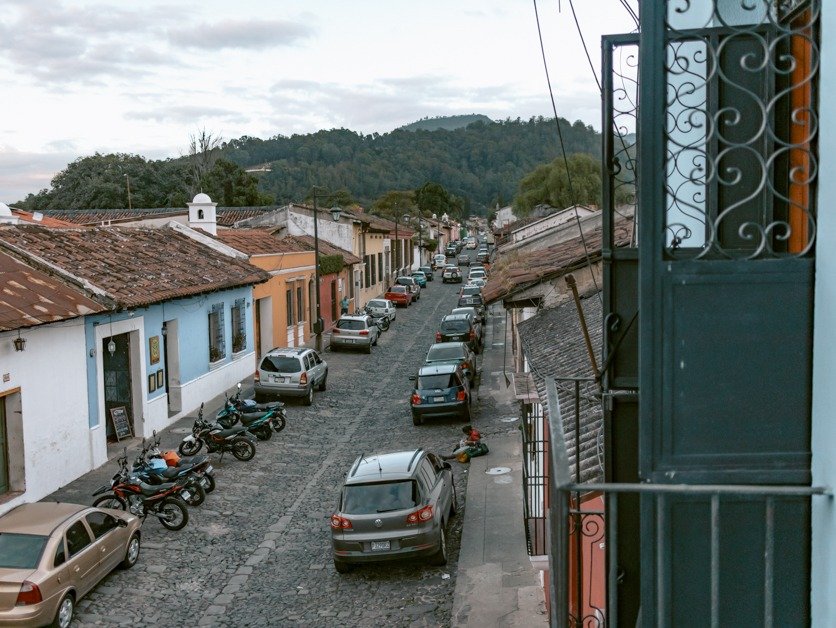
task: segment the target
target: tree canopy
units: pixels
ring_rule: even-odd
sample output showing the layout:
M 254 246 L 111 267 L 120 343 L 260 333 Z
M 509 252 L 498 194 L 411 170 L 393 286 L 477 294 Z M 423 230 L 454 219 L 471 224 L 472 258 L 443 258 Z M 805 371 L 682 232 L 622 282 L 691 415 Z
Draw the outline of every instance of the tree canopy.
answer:
M 591 204 L 600 205 L 602 185 L 600 161 L 587 154 L 576 154 L 568 156 L 565 163 L 561 156 L 550 163 L 537 167 L 520 181 L 519 191 L 514 201 L 514 207 L 518 215 L 527 215 L 536 205 L 545 204 L 560 208 L 568 207 L 574 204 Z

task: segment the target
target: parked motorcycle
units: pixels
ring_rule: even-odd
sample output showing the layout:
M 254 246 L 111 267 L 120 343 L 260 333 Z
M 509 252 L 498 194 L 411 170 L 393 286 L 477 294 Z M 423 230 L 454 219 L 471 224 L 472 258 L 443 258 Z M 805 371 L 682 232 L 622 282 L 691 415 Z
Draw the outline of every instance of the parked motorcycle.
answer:
M 169 469 L 177 469 L 178 471 L 189 470 L 198 475 L 202 487 L 207 494 L 215 490 L 216 486 L 215 478 L 213 473 L 214 469 L 209 463 L 209 459 L 208 455 L 203 454 L 187 457 L 182 457 L 174 450 L 170 450 L 163 452 L 160 449 L 160 439 L 154 431 L 154 437 L 155 439 L 148 451 L 147 457 L 153 459 L 160 459 L 164 461 Z M 162 473 L 163 477 L 168 477 L 167 473 Z
M 93 506 L 126 510 L 143 519 L 150 515 L 158 518 L 163 526 L 170 530 L 179 530 L 186 526 L 189 520 L 188 509 L 181 497 L 191 499 L 191 494 L 186 485 L 188 480 L 184 478 L 171 483 L 156 485 L 147 484 L 128 472 L 127 459 L 126 455 L 119 459 L 120 469 L 113 477 L 110 484 L 100 487 L 93 495 L 101 495 L 93 502 Z
M 204 406 L 202 403 L 191 434 L 186 436 L 179 446 L 178 451 L 181 455 L 189 456 L 197 454 L 205 445 L 209 453 L 221 452 L 221 456 L 229 450 L 238 460 L 247 461 L 253 458 L 256 452 L 255 446 L 251 438 L 247 436 L 247 428 L 243 426 L 227 429 L 223 429 L 220 425 L 207 422 L 203 417 Z
M 223 428 L 232 428 L 239 420 L 243 426 L 260 440 L 269 440 L 272 436 L 272 432 L 281 432 L 286 426 L 286 415 L 284 410 L 285 404 L 281 402 L 272 402 L 264 404 L 257 403 L 253 400 L 247 399 L 242 400 L 240 396 L 242 387 L 239 382 L 237 395 L 226 398 L 226 402 L 216 416 L 216 420 Z
M 179 467 L 169 467 L 165 460 L 161 457 L 150 455 L 153 450 L 159 451 L 157 443 L 153 441 L 150 446 L 146 446 L 144 440 L 142 450 L 135 460 L 132 467 L 133 473 L 146 483 L 153 485 L 157 485 L 182 479 L 187 481 L 186 486 L 192 496 L 183 500 L 190 506 L 199 506 L 205 501 L 206 493 L 205 488 L 208 482 L 203 475 L 204 470 L 209 467 L 208 456 L 201 456 L 202 460 L 198 460 L 196 464 Z
M 369 308 L 366 308 L 366 312 L 373 320 L 373 322 L 377 325 L 381 332 L 389 331 L 390 324 L 390 320 L 388 314 L 376 313 Z

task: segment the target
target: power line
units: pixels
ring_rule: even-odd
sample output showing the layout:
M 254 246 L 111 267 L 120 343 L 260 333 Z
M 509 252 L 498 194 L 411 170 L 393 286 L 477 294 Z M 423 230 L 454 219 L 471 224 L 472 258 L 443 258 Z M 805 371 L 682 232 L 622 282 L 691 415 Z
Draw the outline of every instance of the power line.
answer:
M 551 84 L 545 52 L 537 4 L 537 0 L 533 0 L 537 28 L 539 41 L 550 98 L 557 130 L 562 157 L 566 171 L 567 179 L 570 195 L 573 200 L 573 207 L 576 221 L 580 234 L 584 250 L 587 263 L 589 267 L 593 283 L 600 299 L 603 299 L 593 270 L 585 235 L 583 231 L 578 212 L 578 203 L 573 184 L 569 166 L 559 118 L 556 109 L 556 104 L 553 89 Z

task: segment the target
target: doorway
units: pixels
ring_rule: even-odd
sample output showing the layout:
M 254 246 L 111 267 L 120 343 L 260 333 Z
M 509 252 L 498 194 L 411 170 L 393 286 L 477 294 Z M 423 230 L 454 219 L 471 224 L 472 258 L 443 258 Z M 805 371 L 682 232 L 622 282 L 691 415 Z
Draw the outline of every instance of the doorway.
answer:
M 331 321 L 333 322 L 337 321 L 337 308 L 338 298 L 337 281 L 332 279 L 331 284 L 331 292 L 330 315 Z
M 0 397 L 0 495 L 7 493 L 10 489 L 8 466 L 8 451 L 5 397 Z
M 111 416 L 111 409 L 124 407 L 133 434 L 136 434 L 135 428 L 131 373 L 130 334 L 124 333 L 103 338 L 101 348 L 103 358 L 105 415 L 106 433 L 108 442 L 114 442 L 118 441 Z M 112 354 L 109 350 L 109 346 L 112 341 L 114 350 Z
M 164 321 L 162 329 L 165 376 L 165 389 L 167 397 L 169 417 L 178 414 L 182 409 L 182 400 L 180 380 L 179 337 L 179 328 L 178 319 L 168 321 Z

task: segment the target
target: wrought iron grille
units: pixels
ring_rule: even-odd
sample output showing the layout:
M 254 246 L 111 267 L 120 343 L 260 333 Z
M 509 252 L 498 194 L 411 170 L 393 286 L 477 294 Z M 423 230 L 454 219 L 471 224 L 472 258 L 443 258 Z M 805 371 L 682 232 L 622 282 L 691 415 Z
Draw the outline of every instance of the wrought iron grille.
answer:
M 813 251 L 816 233 L 815 186 L 818 173 L 816 146 L 818 127 L 816 93 L 819 65 L 818 25 L 822 0 L 665 0 L 664 49 L 664 108 L 666 253 L 673 258 L 757 259 L 806 256 Z
M 533 556 L 542 556 L 546 554 L 546 540 L 547 478 L 546 472 L 548 451 L 546 445 L 544 416 L 541 403 L 522 404 L 521 417 L 521 427 L 523 451 L 523 467 L 522 471 L 524 506 L 524 520 L 528 555 Z
M 551 577 L 550 603 L 551 625 L 559 627 L 580 626 L 617 626 L 618 591 L 621 574 L 617 561 L 619 538 L 614 533 L 618 519 L 619 496 L 636 495 L 653 501 L 654 520 L 643 523 L 643 530 L 655 529 L 657 566 L 641 573 L 641 588 L 653 587 L 657 604 L 650 615 L 641 618 L 641 625 L 666 626 L 676 625 L 667 605 L 670 575 L 665 568 L 665 559 L 673 550 L 667 544 L 670 536 L 662 532 L 671 525 L 669 504 L 676 499 L 690 500 L 707 512 L 703 543 L 708 555 L 690 557 L 695 571 L 704 566 L 710 573 L 709 585 L 701 600 L 705 605 L 687 607 L 700 620 L 713 627 L 728 624 L 729 608 L 741 603 L 737 595 L 731 600 L 721 591 L 733 588 L 729 565 L 739 562 L 749 570 L 752 566 L 730 554 L 722 542 L 725 531 L 739 527 L 737 504 L 755 504 L 765 525 L 762 539 L 746 538 L 750 551 L 747 556 L 760 556 L 761 592 L 747 591 L 745 595 L 763 601 L 759 616 L 736 617 L 743 623 L 766 626 L 785 625 L 774 603 L 784 587 L 791 588 L 797 583 L 787 581 L 779 556 L 781 543 L 799 543 L 804 554 L 804 531 L 780 527 L 782 504 L 789 502 L 809 503 L 810 497 L 830 494 L 825 488 L 798 486 L 638 484 L 632 483 L 580 483 L 575 480 L 562 427 L 565 417 L 554 378 L 547 378 L 547 387 L 550 442 L 548 464 L 551 520 L 549 546 Z M 583 550 L 585 543 L 603 545 L 607 555 L 605 572 L 600 574 L 606 586 L 606 605 L 593 605 L 593 582 L 597 574 L 584 572 Z M 602 512 L 579 509 L 580 496 L 598 493 L 606 495 L 606 507 Z M 803 609 L 793 609 L 799 612 L 795 623 L 803 621 Z M 790 539 L 786 537 L 788 530 L 795 533 Z M 808 595 L 806 588 L 800 587 L 804 596 Z M 629 625 L 638 625 L 634 618 Z

